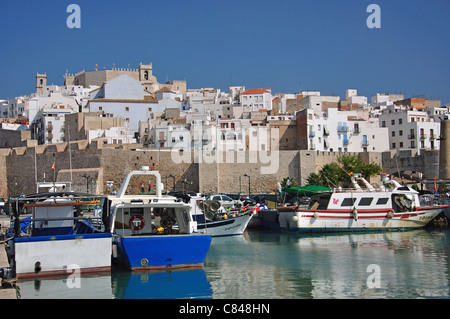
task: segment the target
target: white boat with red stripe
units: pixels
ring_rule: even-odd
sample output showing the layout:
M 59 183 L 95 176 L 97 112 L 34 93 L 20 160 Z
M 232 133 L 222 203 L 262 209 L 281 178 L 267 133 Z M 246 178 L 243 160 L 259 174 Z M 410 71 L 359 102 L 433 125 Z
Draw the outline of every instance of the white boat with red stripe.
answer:
M 436 217 L 450 207 L 445 199 L 435 196 L 421 196 L 418 192 L 407 186 L 390 179 L 388 175 L 383 175 L 377 190 L 359 175 L 355 174 L 351 177 L 354 189 L 349 190 L 335 189 L 331 192 L 324 192 L 313 195 L 308 207 L 279 207 L 279 222 L 282 229 L 304 232 L 354 231 L 387 230 L 402 230 L 420 228 L 425 226 Z M 364 183 L 365 189 L 358 185 L 358 180 Z

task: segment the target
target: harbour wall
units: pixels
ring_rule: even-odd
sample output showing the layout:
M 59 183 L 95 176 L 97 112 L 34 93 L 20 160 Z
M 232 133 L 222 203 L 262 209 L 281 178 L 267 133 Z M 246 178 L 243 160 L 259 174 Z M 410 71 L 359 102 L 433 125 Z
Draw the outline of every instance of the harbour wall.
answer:
M 166 190 L 186 190 L 205 193 L 228 192 L 248 194 L 249 181 L 252 194 L 272 191 L 277 188 L 277 182 L 288 176 L 294 178 L 298 185 L 305 185 L 310 172 L 317 173 L 325 164 L 333 162 L 344 153 L 300 150 L 268 152 L 182 152 L 172 151 L 168 149 L 148 149 L 139 144 L 103 145 L 95 141 L 90 144 L 86 141 L 73 141 L 75 142 L 6 149 L 0 149 L 0 197 L 6 197 L 16 194 L 36 193 L 36 182 L 51 181 L 63 182 L 72 181 L 72 190 L 82 192 L 111 193 L 118 190 L 127 173 L 132 170 L 138 170 L 142 165 L 161 172 L 162 181 Z M 439 151 L 422 151 L 421 155 L 408 152 L 385 152 L 381 153 L 367 152 L 355 153 L 365 162 L 378 163 L 386 173 L 409 170 L 423 172 L 428 179 L 439 175 Z M 131 184 L 137 191 L 141 191 L 141 184 L 147 192 L 149 181 L 135 179 Z M 151 183 L 154 192 L 155 179 Z M 51 167 L 55 162 L 54 171 Z

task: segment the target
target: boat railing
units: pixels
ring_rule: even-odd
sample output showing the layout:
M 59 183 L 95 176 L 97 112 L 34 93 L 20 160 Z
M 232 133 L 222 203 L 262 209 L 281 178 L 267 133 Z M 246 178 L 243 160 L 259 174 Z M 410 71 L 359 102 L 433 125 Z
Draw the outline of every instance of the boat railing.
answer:
M 373 192 L 388 192 L 391 190 L 387 189 L 382 189 L 378 188 L 370 189 L 364 189 L 346 188 L 335 188 L 334 187 L 333 192 L 338 193 L 347 193 L 351 192 L 354 193 Z
M 448 205 L 448 200 L 446 195 L 430 194 L 426 194 L 424 195 L 420 195 L 419 198 L 420 205 L 424 207 L 429 206 L 435 206 Z

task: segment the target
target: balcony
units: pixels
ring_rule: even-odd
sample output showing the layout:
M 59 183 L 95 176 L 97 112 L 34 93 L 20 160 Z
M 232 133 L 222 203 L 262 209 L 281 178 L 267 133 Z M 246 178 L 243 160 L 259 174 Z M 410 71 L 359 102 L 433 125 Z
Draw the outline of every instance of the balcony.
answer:
M 348 131 L 348 127 L 346 126 L 338 126 L 338 132 L 346 132 Z
M 408 137 L 408 139 L 415 139 L 416 138 L 415 134 L 409 134 Z
M 423 140 L 427 138 L 427 134 L 421 134 L 420 137 L 421 140 Z
M 160 132 L 159 135 L 159 141 L 165 141 L 167 139 L 165 134 L 163 133 L 165 132 Z

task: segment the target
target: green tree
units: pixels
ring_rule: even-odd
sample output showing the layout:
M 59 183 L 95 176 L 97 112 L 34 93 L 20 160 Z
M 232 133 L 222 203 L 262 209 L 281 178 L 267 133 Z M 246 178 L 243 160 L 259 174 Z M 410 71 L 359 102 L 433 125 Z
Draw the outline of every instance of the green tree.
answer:
M 381 172 L 381 167 L 376 164 L 367 164 L 362 162 L 357 155 L 345 154 L 337 158 L 337 163 L 332 163 L 324 165 L 318 174 L 312 173 L 308 176 L 307 181 L 309 185 L 319 185 L 329 187 L 336 187 L 340 185 L 350 183 L 350 174 L 361 173 L 364 178 L 367 178 L 375 175 Z
M 339 166 L 342 168 L 340 174 L 339 178 L 340 182 L 350 182 L 350 174 L 361 173 L 363 178 L 368 178 L 377 174 L 381 172 L 381 168 L 379 165 L 371 163 L 367 164 L 361 161 L 357 155 L 344 154 L 337 159 Z
M 291 177 L 288 177 L 284 178 L 281 182 L 281 184 L 282 188 L 289 188 L 296 187 L 297 185 L 295 179 Z M 288 179 L 290 183 L 288 186 Z
M 439 193 L 443 193 L 447 192 L 448 188 L 447 184 L 443 181 L 442 181 L 439 186 L 438 191 Z
M 332 164 L 327 164 L 323 166 L 319 173 L 320 174 L 311 173 L 308 177 L 306 182 L 310 185 L 316 185 L 328 187 L 334 187 L 338 186 L 339 182 L 340 169 L 336 163 L 330 163 Z

